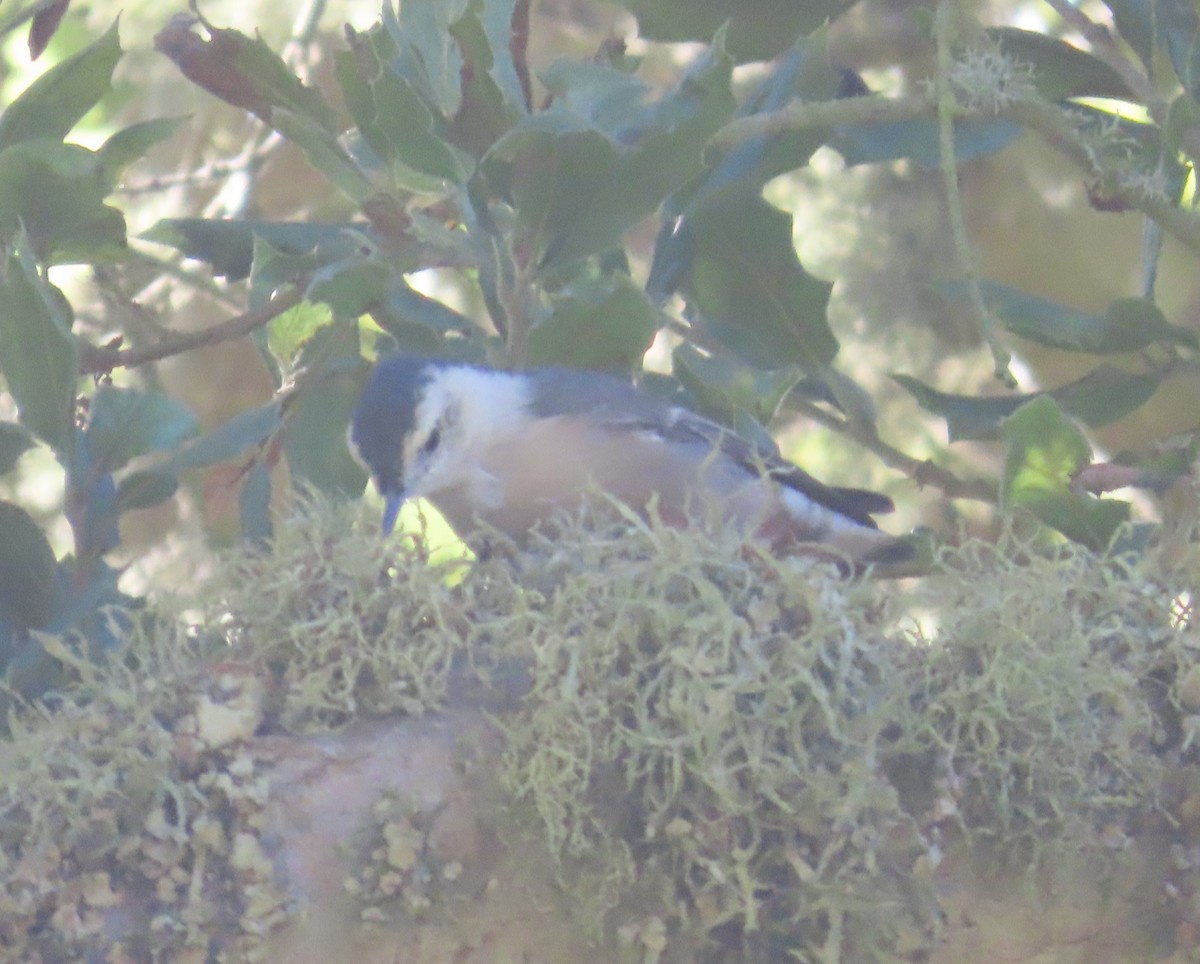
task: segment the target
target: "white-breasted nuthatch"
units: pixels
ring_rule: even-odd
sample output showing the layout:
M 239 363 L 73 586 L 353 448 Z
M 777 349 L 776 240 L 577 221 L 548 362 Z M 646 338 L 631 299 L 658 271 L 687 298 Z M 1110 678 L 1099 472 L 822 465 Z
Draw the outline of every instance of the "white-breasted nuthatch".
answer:
M 878 530 L 870 514 L 892 510 L 889 498 L 870 491 L 824 485 L 790 462 L 763 454 L 724 427 L 646 393 L 613 376 L 582 370 L 551 368 L 510 372 L 433 359 L 394 355 L 378 362 L 357 404 L 348 433 L 350 448 L 368 470 L 386 503 L 383 531 L 390 532 L 405 499 L 428 498 L 463 538 L 480 522 L 518 539 L 554 512 L 577 507 L 589 491 L 600 490 L 639 510 L 653 503 L 663 520 L 685 524 L 697 507 L 711 508 L 777 548 L 823 543 L 852 564 L 898 561 L 909 556 L 908 544 Z

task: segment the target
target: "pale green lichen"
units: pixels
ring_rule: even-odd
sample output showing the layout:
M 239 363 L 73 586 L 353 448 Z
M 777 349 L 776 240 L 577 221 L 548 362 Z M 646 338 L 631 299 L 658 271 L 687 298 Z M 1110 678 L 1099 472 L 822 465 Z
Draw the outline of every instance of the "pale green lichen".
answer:
M 75 959 L 109 949 L 140 960 L 197 948 L 251 960 L 295 910 L 261 830 L 271 791 L 267 768 L 247 749 L 254 738 L 341 727 L 365 716 L 430 713 L 446 705 L 486 705 L 500 739 L 499 838 L 534 837 L 552 855 L 574 915 L 626 959 L 864 962 L 919 958 L 936 945 L 944 921 L 937 877 L 948 855 L 1022 873 L 1080 853 L 1114 873 L 1158 812 L 1184 845 L 1200 824 L 1195 672 L 1200 650 L 1177 601 L 1197 591 L 1200 563 L 1190 555 L 1167 576 L 1150 564 L 1008 542 L 944 550 L 933 575 L 904 584 L 842 579 L 829 564 L 775 557 L 732 540 L 632 521 L 571 520 L 519 550 L 502 544 L 466 573 L 372 536 L 354 512 L 317 507 L 281 525 L 272 552 L 235 556 L 186 611 L 203 614 L 193 626 L 164 613 L 135 619 L 123 657 L 98 668 L 47 639 L 81 682 L 53 708 L 16 715 L 0 756 L 0 943 L 12 960 Z M 421 920 L 480 873 L 469 854 L 436 854 L 429 844 L 432 817 L 419 804 L 384 795 L 360 831 L 347 880 L 365 920 Z M 129 895 L 153 895 L 125 933 L 105 931 L 103 914 Z M 1189 919 L 1182 857 L 1160 872 L 1180 896 L 1169 912 Z

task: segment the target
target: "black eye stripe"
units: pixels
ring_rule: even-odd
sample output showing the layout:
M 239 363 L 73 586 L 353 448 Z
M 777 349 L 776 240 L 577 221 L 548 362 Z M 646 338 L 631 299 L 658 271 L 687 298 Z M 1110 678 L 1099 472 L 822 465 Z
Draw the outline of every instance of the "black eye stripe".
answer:
M 440 445 L 440 427 L 435 427 L 421 446 L 419 452 L 423 455 L 429 455 Z

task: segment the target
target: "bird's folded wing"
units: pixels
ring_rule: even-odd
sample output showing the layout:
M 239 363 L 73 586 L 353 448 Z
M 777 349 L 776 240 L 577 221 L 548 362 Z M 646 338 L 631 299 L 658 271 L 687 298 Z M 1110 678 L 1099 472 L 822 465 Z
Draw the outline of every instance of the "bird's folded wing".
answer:
M 764 453 L 728 429 L 681 407 L 664 406 L 664 418 L 648 418 L 641 414 L 611 410 L 597 412 L 606 424 L 615 430 L 652 436 L 668 443 L 705 446 L 717 451 L 750 474 L 768 476 L 777 483 L 799 492 L 811 500 L 864 526 L 876 527 L 872 514 L 891 512 L 895 507 L 888 497 L 874 491 L 825 485 L 794 464 L 772 454 Z

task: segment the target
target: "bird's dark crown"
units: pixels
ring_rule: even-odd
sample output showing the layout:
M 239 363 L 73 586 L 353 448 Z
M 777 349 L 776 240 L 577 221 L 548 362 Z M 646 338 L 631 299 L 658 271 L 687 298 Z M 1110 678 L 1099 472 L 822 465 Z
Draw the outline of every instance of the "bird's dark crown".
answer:
M 402 451 L 404 440 L 413 429 L 417 405 L 426 385 L 439 365 L 435 360 L 399 355 L 383 359 L 375 367 L 354 410 L 350 427 L 349 438 L 358 455 L 385 492 L 402 489 Z

